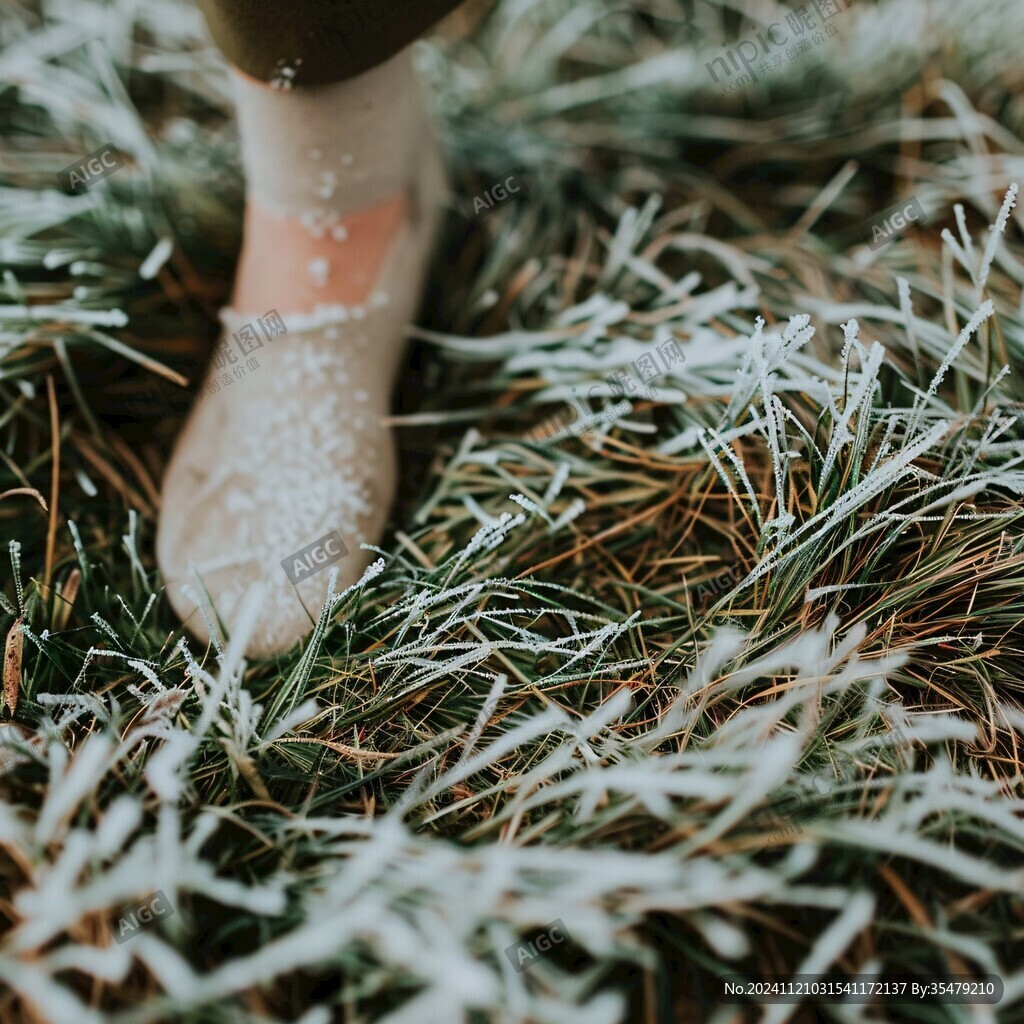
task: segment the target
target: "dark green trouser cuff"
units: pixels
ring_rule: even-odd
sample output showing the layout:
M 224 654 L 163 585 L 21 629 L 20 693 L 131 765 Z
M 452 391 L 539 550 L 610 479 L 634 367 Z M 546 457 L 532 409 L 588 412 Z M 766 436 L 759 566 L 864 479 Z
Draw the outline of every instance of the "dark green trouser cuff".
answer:
M 455 7 L 462 0 L 199 0 L 214 40 L 232 66 L 261 81 L 300 86 L 334 82 L 357 75 L 381 63 L 415 40 Z

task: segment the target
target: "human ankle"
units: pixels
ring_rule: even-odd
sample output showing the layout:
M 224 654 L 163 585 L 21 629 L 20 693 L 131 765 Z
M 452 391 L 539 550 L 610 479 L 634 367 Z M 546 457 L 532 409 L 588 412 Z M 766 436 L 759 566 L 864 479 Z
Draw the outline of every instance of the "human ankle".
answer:
M 243 166 L 250 200 L 272 214 L 306 221 L 312 229 L 329 219 L 372 207 L 410 188 L 418 173 L 417 153 L 429 118 L 412 62 L 412 52 L 407 49 L 378 67 L 347 81 L 287 91 L 275 90 L 242 75 L 234 76 Z
M 377 284 L 393 244 L 408 216 L 409 202 L 401 193 L 366 209 L 333 220 L 325 230 L 313 233 L 303 221 L 274 215 L 253 202 L 247 206 L 243 247 L 232 302 L 237 310 L 250 311 L 267 306 L 290 312 L 309 312 L 322 305 L 365 306 L 378 297 Z

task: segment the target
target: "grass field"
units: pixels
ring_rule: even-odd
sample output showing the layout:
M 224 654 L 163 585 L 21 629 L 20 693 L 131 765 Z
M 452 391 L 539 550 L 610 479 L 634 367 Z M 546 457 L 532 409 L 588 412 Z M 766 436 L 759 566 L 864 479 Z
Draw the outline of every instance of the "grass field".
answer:
M 4 646 L 0 767 L 0 1022 L 329 1022 L 516 1024 L 837 1021 L 1006 1022 L 1024 1019 L 1024 386 L 1024 240 L 1016 187 L 1024 175 L 1024 5 L 1008 0 L 884 0 L 802 11 L 763 0 L 510 0 L 459 15 L 421 49 L 449 153 L 454 201 L 395 406 L 404 483 L 377 561 L 356 587 L 332 595 L 307 643 L 274 660 L 244 661 L 250 605 L 209 650 L 187 637 L 170 610 L 152 557 L 162 466 L 213 347 L 237 252 L 243 200 L 227 75 L 194 7 L 177 1 L 7 0 L 0 21 L 0 636 Z M 721 975 L 755 979 L 796 973 L 925 982 L 998 974 L 1004 991 L 997 1005 L 959 1005 L 945 999 L 725 1003 Z M 127 163 L 78 195 L 62 189 L 57 172 L 110 143 Z M 514 174 L 526 188 L 475 216 L 472 198 Z M 582 404 L 595 415 L 589 433 L 571 425 Z

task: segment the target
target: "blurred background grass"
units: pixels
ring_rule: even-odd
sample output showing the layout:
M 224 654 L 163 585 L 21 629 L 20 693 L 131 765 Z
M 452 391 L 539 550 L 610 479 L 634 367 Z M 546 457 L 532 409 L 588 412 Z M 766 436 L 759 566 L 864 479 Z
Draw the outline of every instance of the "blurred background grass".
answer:
M 238 251 L 242 196 L 226 72 L 188 3 L 8 3 L 0 25 L 0 516 L 4 710 L 26 757 L 3 774 L 3 1020 L 96 1019 L 294 1020 L 320 1006 L 335 1020 L 724 1020 L 713 978 L 724 971 L 1003 972 L 1011 993 L 1000 1010 L 874 1006 L 869 1020 L 1013 1020 L 1021 995 L 1021 624 L 1024 583 L 1020 498 L 1021 231 L 1011 209 L 985 281 L 979 269 L 1003 196 L 1023 170 L 1019 3 L 861 2 L 833 16 L 836 33 L 726 96 L 705 65 L 796 9 L 765 2 L 512 0 L 459 10 L 420 52 L 437 100 L 456 195 L 394 409 L 405 474 L 378 577 L 342 600 L 303 648 L 245 668 L 183 643 L 151 558 L 163 463 L 210 353 Z M 598 441 L 537 445 L 526 435 L 578 392 L 598 411 L 615 397 L 591 389 L 669 336 L 681 340 L 688 357 Z M 517 977 L 502 973 L 500 942 L 562 915 L 577 942 L 571 955 Z M 154 888 L 171 891 L 177 918 L 125 948 L 108 944 L 118 909 Z M 55 172 L 109 141 L 130 163 L 79 197 L 61 193 Z M 913 194 L 928 216 L 876 253 L 867 248 L 878 213 Z M 409 829 L 355 906 L 363 843 L 384 843 L 388 811 Z M 473 219 L 463 201 L 516 170 L 530 194 Z M 180 870 L 146 875 L 139 866 L 167 837 L 171 817 L 181 827 Z M 967 322 L 986 298 L 994 306 L 932 395 L 922 397 Z M 120 852 L 99 837 L 119 795 L 139 810 Z M 281 892 L 283 914 L 215 887 L 203 873 Z M 901 476 L 885 465 L 940 420 L 949 424 Z M 181 791 L 161 788 L 161 765 L 192 728 L 196 745 L 177 767 Z M 166 971 L 165 947 L 207 982 L 189 999 Z M 107 738 L 115 747 L 70 786 L 63 766 Z M 310 938 L 320 904 L 360 927 Z M 793 1007 L 791 1020 L 861 1019 L 854 1008 Z M 259 966 L 288 940 L 309 947 L 290 969 Z M 490 981 L 462 990 L 445 964 L 477 964 Z M 467 881 L 485 863 L 506 888 L 480 896 Z M 778 400 L 790 439 L 781 449 L 766 424 Z M 82 952 L 97 945 L 126 958 L 101 969 Z M 151 277 L 139 271 L 164 238 L 171 254 Z M 74 872 L 76 831 L 98 844 Z M 204 842 L 184 841 L 213 815 L 219 823 Z M 785 550 L 787 531 L 821 524 Z M 405 881 L 404 857 L 429 865 Z M 869 373 L 873 340 L 886 352 Z

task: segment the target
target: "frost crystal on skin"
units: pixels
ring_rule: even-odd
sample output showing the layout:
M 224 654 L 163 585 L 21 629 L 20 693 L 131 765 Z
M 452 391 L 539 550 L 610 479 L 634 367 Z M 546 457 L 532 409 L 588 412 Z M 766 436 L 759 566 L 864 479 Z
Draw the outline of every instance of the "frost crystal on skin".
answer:
M 322 287 L 326 286 L 328 278 L 330 265 L 328 260 L 321 258 L 309 261 L 308 268 L 310 277 L 318 287 Z

